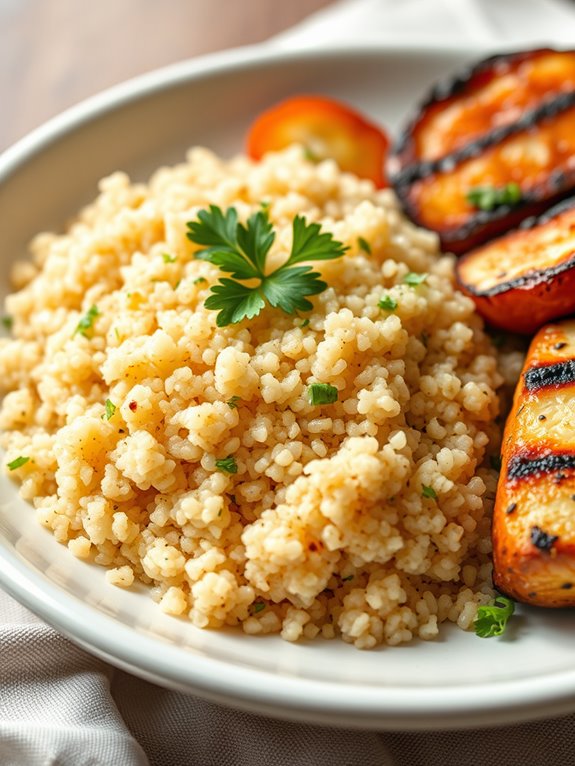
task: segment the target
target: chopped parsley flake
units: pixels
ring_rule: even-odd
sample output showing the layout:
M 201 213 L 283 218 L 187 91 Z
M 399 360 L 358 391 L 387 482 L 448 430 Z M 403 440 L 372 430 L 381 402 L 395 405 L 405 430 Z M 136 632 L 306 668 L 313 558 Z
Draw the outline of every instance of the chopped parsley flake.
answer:
M 489 212 L 498 207 L 503 206 L 515 206 L 521 201 L 522 197 L 521 187 L 516 182 L 512 182 L 500 187 L 496 187 L 489 185 L 473 187 L 468 190 L 466 197 L 468 202 L 475 207 L 481 210 Z
M 483 638 L 498 636 L 503 635 L 510 617 L 514 614 L 515 605 L 514 601 L 504 596 L 498 595 L 494 600 L 493 604 L 481 606 L 478 608 L 476 617 L 474 623 L 476 635 Z
M 258 316 L 267 303 L 289 314 L 313 309 L 313 304 L 305 297 L 321 293 L 328 287 L 311 265 L 299 265 L 306 262 L 329 260 L 341 257 L 348 248 L 335 240 L 330 232 L 322 232 L 319 223 L 308 223 L 304 217 L 296 215 L 292 227 L 292 245 L 290 255 L 284 263 L 271 272 L 266 272 L 266 259 L 276 235 L 266 209 L 261 209 L 250 217 L 246 224 L 238 222 L 237 210 L 232 207 L 223 212 L 219 207 L 211 205 L 209 209 L 199 211 L 197 219 L 188 223 L 187 238 L 203 248 L 195 253 L 196 258 L 210 262 L 233 277 L 221 277 L 219 282 L 210 288 L 211 294 L 204 303 L 205 308 L 218 311 L 216 322 L 219 328 Z
M 203 277 L 197 277 L 193 282 L 194 285 L 204 284 L 207 283 L 207 279 Z
M 301 323 L 300 327 L 303 328 L 307 327 L 310 323 L 310 319 L 309 318 L 305 318 Z
M 264 610 L 266 606 L 266 604 L 262 602 L 254 602 L 252 605 L 252 611 L 255 615 L 256 614 Z
M 221 459 L 215 461 L 216 468 L 224 473 L 232 474 L 236 474 L 238 469 L 237 464 L 233 456 L 228 456 L 227 458 Z
M 379 307 L 387 311 L 393 312 L 397 308 L 398 304 L 396 300 L 389 295 L 385 295 L 387 296 L 382 297 L 378 303 Z
M 73 335 L 79 333 L 85 337 L 89 337 L 87 331 L 91 329 L 95 318 L 100 315 L 97 305 L 92 305 L 85 315 L 80 319 L 76 328 Z
M 347 576 L 342 578 L 342 582 L 347 582 L 353 580 L 354 576 L 355 575 L 349 575 Z
M 371 252 L 372 253 L 370 244 L 362 237 L 358 237 L 358 244 L 361 250 L 362 250 L 371 256 Z
M 437 499 L 437 494 L 435 490 L 430 486 L 423 485 L 422 488 L 422 496 L 425 498 Z
M 406 284 L 412 287 L 420 285 L 426 281 L 428 274 L 426 273 L 419 273 L 409 272 L 404 276 L 403 281 Z
M 310 148 L 306 145 L 304 148 L 304 155 L 305 159 L 311 162 L 316 163 L 320 161 L 320 156 Z
M 313 383 L 308 388 L 308 393 L 309 403 L 312 405 L 316 405 L 331 404 L 338 400 L 338 389 L 330 384 L 318 383 Z
M 8 469 L 11 471 L 16 470 L 30 461 L 30 457 L 26 456 L 20 456 L 15 459 L 7 464 Z
M 237 402 L 241 401 L 241 397 L 237 396 L 238 395 L 233 395 L 227 402 L 228 406 L 232 409 L 236 409 L 237 407 Z
M 106 399 L 105 404 L 105 412 L 102 416 L 102 419 L 109 420 L 111 419 L 117 409 L 110 399 Z
M 13 319 L 10 315 L 6 315 L 2 317 L 2 325 L 8 330 L 12 329 L 13 323 Z
M 167 253 L 163 253 L 162 256 L 165 263 L 173 263 L 177 260 L 176 256 L 171 255 Z

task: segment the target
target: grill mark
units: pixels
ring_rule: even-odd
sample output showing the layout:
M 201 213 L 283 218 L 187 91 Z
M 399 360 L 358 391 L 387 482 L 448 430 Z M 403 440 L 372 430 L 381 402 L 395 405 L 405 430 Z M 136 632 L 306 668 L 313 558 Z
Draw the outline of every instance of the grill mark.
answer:
M 575 454 L 550 454 L 536 457 L 515 456 L 510 459 L 507 468 L 507 478 L 510 480 L 517 480 L 571 468 L 575 468 Z
M 557 387 L 575 382 L 575 360 L 567 360 L 559 363 L 534 367 L 524 373 L 525 386 L 528 391 L 535 391 L 541 388 L 550 387 Z
M 421 179 L 433 175 L 449 172 L 462 163 L 481 155 L 487 150 L 512 136 L 528 131 L 537 125 L 550 120 L 575 106 L 575 91 L 566 91 L 543 101 L 522 114 L 520 118 L 514 122 L 493 128 L 464 145 L 439 158 L 432 160 L 417 160 L 399 170 L 391 179 L 394 186 L 399 188 L 411 185 Z M 553 175 L 554 184 L 563 187 L 567 179 L 565 171 L 555 171 Z M 522 201 L 529 200 L 529 195 L 524 195 Z M 500 206 L 508 211 L 510 206 Z M 495 211 L 489 211 L 491 216 Z

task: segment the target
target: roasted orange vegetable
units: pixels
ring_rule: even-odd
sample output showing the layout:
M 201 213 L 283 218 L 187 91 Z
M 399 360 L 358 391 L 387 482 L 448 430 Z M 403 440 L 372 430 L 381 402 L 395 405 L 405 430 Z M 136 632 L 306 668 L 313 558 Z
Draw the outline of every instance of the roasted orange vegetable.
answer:
M 478 310 L 492 326 L 519 333 L 532 333 L 548 321 L 575 313 L 575 197 L 559 204 L 538 218 L 523 222 L 521 227 L 466 254 L 456 264 L 456 275 L 460 288 L 474 300 Z
M 487 58 L 435 87 L 421 105 L 390 156 L 390 165 L 394 174 L 415 163 L 437 160 L 491 132 L 517 121 L 526 111 L 534 108 L 555 95 L 575 89 L 575 51 L 557 51 L 550 49 L 538 49 Z
M 562 323 L 547 325 L 533 339 L 516 392 L 512 410 L 507 422 L 502 448 L 502 464 L 493 519 L 494 584 L 501 592 L 526 603 L 550 607 L 575 605 L 575 439 L 574 417 L 575 405 L 575 320 L 567 320 Z
M 312 158 L 320 160 L 329 158 L 334 159 L 342 170 L 354 173 L 360 177 L 371 179 L 377 187 L 388 186 L 384 170 L 389 142 L 387 135 L 381 129 L 354 110 L 338 101 L 318 96 L 298 96 L 286 100 L 262 113 L 251 126 L 247 139 L 247 152 L 253 158 L 259 160 L 267 152 L 280 150 L 293 143 L 301 143 Z
M 531 116 L 533 122 L 527 127 L 521 127 L 522 123 L 515 123 L 515 130 L 504 139 L 488 145 L 473 144 L 467 147 L 468 158 L 445 158 L 433 172 L 395 186 L 409 216 L 418 224 L 438 232 L 444 248 L 457 253 L 461 253 L 516 225 L 525 217 L 536 214 L 575 188 L 575 92 L 560 97 Z M 499 205 L 487 210 L 478 209 L 470 200 L 470 192 L 479 188 L 503 189 L 510 183 L 517 184 L 520 191 L 520 201 L 511 205 Z
M 544 49 L 486 59 L 455 78 L 449 87 L 437 86 L 409 125 L 390 156 L 388 167 L 390 179 L 408 215 L 415 223 L 438 232 L 444 249 L 460 254 L 518 225 L 523 219 L 540 213 L 575 190 L 575 51 L 560 52 Z M 510 198 L 504 193 L 511 186 L 518 192 Z M 488 189 L 489 195 L 477 194 Z

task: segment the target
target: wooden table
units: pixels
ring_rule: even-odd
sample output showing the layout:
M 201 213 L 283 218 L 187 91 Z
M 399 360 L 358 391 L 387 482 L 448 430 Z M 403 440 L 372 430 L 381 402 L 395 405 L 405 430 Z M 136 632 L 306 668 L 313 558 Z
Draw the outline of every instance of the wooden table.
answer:
M 113 84 L 158 67 L 191 57 L 227 48 L 259 42 L 289 27 L 315 11 L 330 4 L 330 0 L 171 0 L 18 0 L 0 0 L 0 151 L 45 120 L 73 104 Z

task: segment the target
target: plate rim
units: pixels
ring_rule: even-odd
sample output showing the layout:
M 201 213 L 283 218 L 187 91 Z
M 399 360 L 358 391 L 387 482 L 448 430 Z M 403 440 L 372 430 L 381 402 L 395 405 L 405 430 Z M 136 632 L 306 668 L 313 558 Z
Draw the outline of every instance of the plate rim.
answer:
M 363 728 L 400 729 L 457 728 L 511 723 L 570 712 L 575 708 L 575 671 L 562 671 L 525 679 L 503 680 L 496 684 L 497 696 L 493 696 L 494 686 L 408 687 L 395 686 L 371 687 L 346 683 L 343 698 L 332 693 L 338 686 L 325 680 L 285 676 L 203 656 L 200 661 L 182 665 L 182 660 L 194 656 L 183 648 L 172 645 L 167 653 L 156 652 L 160 638 L 152 638 L 129 627 L 92 606 L 86 605 L 25 563 L 25 558 L 0 539 L 0 585 L 13 597 L 81 647 L 116 666 L 148 680 L 186 693 L 196 693 L 211 701 L 278 717 Z M 273 43 L 262 43 L 185 60 L 124 81 L 82 101 L 48 120 L 0 154 L 0 185 L 49 146 L 95 118 L 124 107 L 165 88 L 238 69 L 248 70 L 266 63 L 337 58 L 357 59 L 378 56 L 451 56 L 461 59 L 490 52 L 482 47 L 451 48 L 367 45 L 350 47 L 328 46 L 312 50 L 274 48 Z

